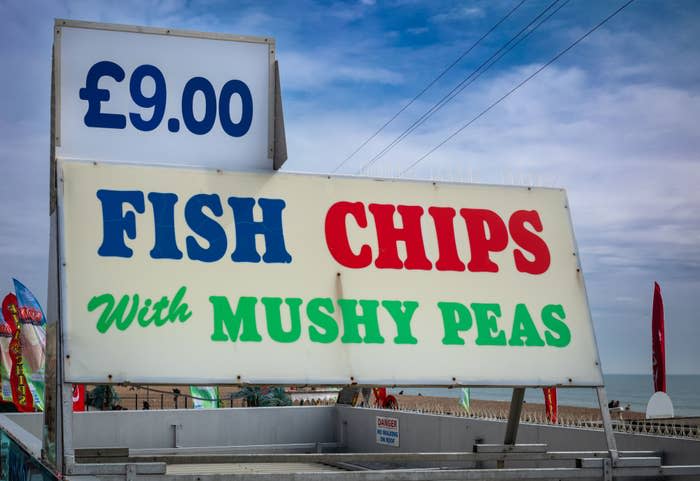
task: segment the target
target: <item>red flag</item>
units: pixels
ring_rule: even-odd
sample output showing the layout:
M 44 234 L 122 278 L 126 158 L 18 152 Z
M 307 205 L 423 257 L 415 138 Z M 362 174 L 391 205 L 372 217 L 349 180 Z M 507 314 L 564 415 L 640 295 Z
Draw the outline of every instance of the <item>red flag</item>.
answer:
M 17 306 L 17 300 L 15 294 L 8 294 L 4 299 L 2 305 L 2 312 L 5 320 L 13 331 L 13 336 L 9 348 L 12 361 L 12 367 L 10 375 L 10 382 L 12 390 L 13 401 L 17 408 L 21 412 L 34 412 L 34 406 L 33 397 L 29 388 L 24 372 L 21 341 L 21 324 L 19 321 L 19 310 Z
M 654 391 L 659 391 L 666 392 L 666 377 L 665 354 L 664 314 L 663 303 L 660 286 L 655 282 L 652 312 L 652 360 Z
M 72 384 L 72 391 L 73 411 L 78 412 L 85 411 L 85 384 Z
M 374 393 L 376 403 L 381 407 L 384 406 L 387 396 L 386 387 L 381 387 L 379 388 L 373 388 L 373 395 Z
M 553 423 L 557 423 L 557 392 L 555 387 L 545 387 L 543 391 L 545 403 L 546 416 L 549 422 Z

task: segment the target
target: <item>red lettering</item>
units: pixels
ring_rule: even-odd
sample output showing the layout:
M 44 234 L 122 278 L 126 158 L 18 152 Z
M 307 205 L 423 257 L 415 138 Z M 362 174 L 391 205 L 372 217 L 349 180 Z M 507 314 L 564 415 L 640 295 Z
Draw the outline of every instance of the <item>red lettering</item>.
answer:
M 435 268 L 440 271 L 500 272 L 499 265 L 490 257 L 495 253 L 504 252 L 512 238 L 517 247 L 512 250 L 515 267 L 519 272 L 538 275 L 547 271 L 551 262 L 551 255 L 547 243 L 539 234 L 544 230 L 538 211 L 519 210 L 510 215 L 507 223 L 494 211 L 487 209 L 461 208 L 459 212 L 465 223 L 470 254 L 466 267 L 464 256 L 460 256 L 455 235 L 454 219 L 457 213 L 453 207 L 428 207 L 434 226 L 438 258 L 435 262 Z M 359 245 L 359 251 L 353 250 L 348 235 L 348 217 L 352 217 L 357 227 L 364 230 L 369 226 L 364 204 L 359 202 L 338 201 L 328 209 L 325 221 L 325 234 L 327 246 L 333 258 L 343 266 L 357 269 L 367 267 L 373 262 L 378 269 L 431 270 L 434 264 L 427 258 L 421 222 L 424 210 L 421 206 L 382 204 L 369 204 L 367 208 L 373 216 L 377 238 L 376 252 L 369 244 Z M 36 320 L 41 322 L 42 314 L 26 311 L 22 315 L 37 315 Z M 404 245 L 405 259 L 399 253 L 399 242 Z M 400 226 L 396 225 L 399 221 L 394 218 L 400 216 Z
M 470 247 L 471 258 L 467 266 L 470 272 L 498 272 L 500 267 L 490 259 L 490 253 L 503 251 L 507 247 L 508 241 L 508 232 L 505 224 L 498 214 L 490 210 L 484 209 L 470 209 L 464 208 L 459 211 L 465 221 L 467 229 Z M 488 228 L 488 236 L 485 229 Z
M 432 264 L 426 257 L 420 221 L 423 213 L 423 208 L 419 206 L 408 206 L 400 205 L 395 207 L 389 204 L 369 204 L 368 208 L 374 217 L 377 236 L 379 253 L 375 261 L 375 266 L 379 268 L 400 269 L 404 267 L 411 270 L 428 270 L 432 269 Z M 403 263 L 399 258 L 397 245 L 399 241 L 404 242 L 406 250 L 406 259 Z M 400 214 L 402 221 L 402 228 L 396 227 L 393 219 L 395 209 Z
M 397 422 L 395 419 L 385 418 L 377 418 L 377 423 L 379 427 L 396 428 L 397 426 Z
M 24 323 L 40 323 L 43 317 L 41 311 L 35 308 L 28 306 L 21 306 L 18 311 L 20 321 Z
M 341 201 L 332 205 L 327 212 L 325 222 L 325 231 L 326 243 L 332 256 L 337 262 L 346 267 L 353 268 L 363 268 L 369 266 L 372 261 L 372 254 L 370 246 L 363 244 L 358 255 L 354 253 L 349 243 L 346 220 L 347 216 L 350 215 L 354 218 L 360 228 L 367 228 L 367 220 L 364 205 L 360 202 L 352 202 Z
M 520 210 L 513 213 L 510 218 L 508 226 L 510 234 L 515 243 L 524 250 L 532 254 L 533 259 L 529 260 L 520 249 L 514 249 L 513 253 L 514 257 L 515 265 L 518 271 L 537 275 L 546 272 L 550 265 L 551 257 L 548 247 L 544 240 L 536 234 L 526 228 L 527 223 L 533 228 L 535 232 L 542 232 L 543 228 L 540 217 L 537 211 L 530 211 Z
M 465 271 L 465 264 L 460 260 L 457 250 L 453 220 L 456 214 L 455 209 L 447 207 L 430 207 L 428 211 L 434 222 L 437 239 L 439 258 L 435 264 L 436 269 L 440 271 Z

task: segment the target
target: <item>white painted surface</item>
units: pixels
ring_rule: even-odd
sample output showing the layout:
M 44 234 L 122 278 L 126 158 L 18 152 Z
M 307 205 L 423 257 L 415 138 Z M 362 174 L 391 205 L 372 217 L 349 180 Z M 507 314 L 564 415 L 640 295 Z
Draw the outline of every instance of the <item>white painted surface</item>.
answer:
M 269 170 L 272 166 L 268 150 L 270 86 L 270 57 L 268 44 L 95 29 L 64 26 L 60 28 L 58 120 L 56 157 L 142 164 L 183 165 L 214 169 L 239 170 Z M 226 134 L 222 128 L 218 116 L 210 133 L 195 136 L 184 125 L 181 104 L 183 89 L 188 80 L 194 77 L 204 77 L 211 83 L 218 98 L 222 87 L 229 80 L 241 80 L 249 87 L 253 100 L 253 117 L 250 129 L 244 136 L 236 138 Z M 163 73 L 167 90 L 165 115 L 157 129 L 147 132 L 138 130 L 129 122 L 129 113 L 141 113 L 144 119 L 151 119 L 152 110 L 139 107 L 131 98 L 129 88 L 130 76 L 137 67 L 145 64 L 154 65 Z M 102 102 L 100 112 L 126 115 L 127 123 L 124 129 L 86 127 L 84 119 L 89 103 L 79 97 L 79 90 L 86 86 L 86 77 L 91 67 L 99 61 L 111 61 L 121 66 L 127 76 L 120 83 L 109 77 L 102 77 L 97 86 L 109 90 L 109 99 Z M 241 116 L 241 102 L 235 94 L 231 100 L 230 114 L 235 123 Z M 204 96 L 200 93 L 195 95 L 195 117 L 200 121 L 204 115 Z M 144 96 L 153 95 L 154 83 L 150 78 L 142 81 Z M 167 125 L 170 118 L 178 119 L 180 127 L 178 132 L 169 132 Z
M 646 419 L 665 418 L 670 418 L 674 417 L 674 408 L 670 396 L 666 393 L 662 391 L 656 391 L 651 397 L 647 405 L 646 412 Z
M 376 444 L 398 447 L 400 446 L 400 432 L 399 419 L 395 417 L 388 417 L 376 416 L 375 420 L 376 426 Z
M 232 382 L 295 384 L 345 384 L 351 381 L 379 385 L 602 385 L 602 380 L 582 276 L 578 267 L 565 193 L 560 190 L 383 181 L 319 176 L 210 173 L 201 171 L 69 162 L 59 164 L 63 188 L 59 197 L 63 238 L 62 301 L 65 329 L 67 382 L 123 381 L 214 384 Z M 488 208 L 506 218 L 517 209 L 537 210 L 543 222 L 543 237 L 551 252 L 551 265 L 542 276 L 518 272 L 513 264 L 513 239 L 505 250 L 491 255 L 500 272 L 454 272 L 433 270 L 378 269 L 373 264 L 360 270 L 339 265 L 329 252 L 324 235 L 324 219 L 330 206 L 340 200 L 394 204 L 464 208 Z M 516 303 L 525 303 L 541 336 L 545 330 L 538 313 L 547 304 L 559 304 L 565 310 L 572 341 L 566 346 L 476 346 L 476 325 L 461 333 L 465 345 L 445 345 L 443 321 L 436 302 L 496 303 L 503 309 L 496 326 L 510 336 Z M 175 192 L 179 199 L 175 207 L 175 234 L 183 259 L 152 259 L 149 254 L 154 244 L 153 212 L 147 200 L 145 213 L 136 215 L 136 239 L 123 238 L 134 254 L 131 258 L 101 257 L 97 253 L 103 239 L 102 211 L 96 192 L 100 189 Z M 293 261 L 287 264 L 239 263 L 230 260 L 235 242 L 233 215 L 225 200 L 231 196 L 285 199 L 283 219 L 285 243 Z M 113 327 L 103 335 L 95 329 L 99 311 L 88 312 L 86 305 L 95 296 L 110 292 L 117 297 L 139 293 L 142 299 L 173 295 L 180 286 L 187 286 L 186 300 L 193 314 L 186 322 L 141 328 L 136 322 L 123 332 Z M 410 323 L 417 344 L 395 344 L 396 323 L 380 308 L 378 322 L 384 344 L 351 344 L 339 342 L 345 328 L 338 312 L 337 299 L 412 300 L 420 303 Z M 219 194 L 225 213 L 217 220 L 228 235 L 226 253 L 219 261 L 207 263 L 188 259 L 186 237 L 195 235 L 184 218 L 184 205 L 191 196 L 202 192 Z M 234 310 L 241 295 L 259 298 L 255 310 L 261 342 L 212 342 L 213 311 L 209 296 L 226 296 Z M 279 343 L 270 338 L 260 297 L 302 298 L 301 335 L 297 342 Z M 304 309 L 311 298 L 330 298 L 334 304 L 339 336 L 327 345 L 310 341 L 310 324 Z M 355 249 L 364 243 L 377 253 L 377 241 L 370 213 L 365 230 L 348 220 L 350 242 Z M 433 263 L 438 256 L 433 223 L 427 213 L 421 218 L 426 254 Z M 455 218 L 456 246 L 465 264 L 469 258 L 467 235 L 463 219 Z M 289 311 L 282 309 L 283 326 L 289 327 Z M 264 252 L 263 238 L 257 237 L 258 251 Z M 255 206 L 256 221 L 260 219 L 260 208 Z

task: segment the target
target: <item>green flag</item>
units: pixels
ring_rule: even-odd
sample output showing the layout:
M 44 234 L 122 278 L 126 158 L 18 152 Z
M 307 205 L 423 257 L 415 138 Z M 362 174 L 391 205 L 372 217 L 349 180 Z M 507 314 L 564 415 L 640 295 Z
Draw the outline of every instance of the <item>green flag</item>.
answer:
M 463 388 L 459 403 L 469 414 L 470 411 L 470 392 L 469 388 Z
M 193 405 L 194 409 L 212 409 L 218 407 L 218 400 L 219 394 L 217 386 L 190 386 L 190 393 L 192 397 Z

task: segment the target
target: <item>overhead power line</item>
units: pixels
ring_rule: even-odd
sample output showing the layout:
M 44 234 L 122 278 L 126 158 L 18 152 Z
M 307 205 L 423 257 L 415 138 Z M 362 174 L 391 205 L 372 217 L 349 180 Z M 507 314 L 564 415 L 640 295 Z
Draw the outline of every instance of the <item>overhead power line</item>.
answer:
M 516 34 L 512 37 L 487 59 L 483 62 L 449 92 L 426 111 L 397 137 L 388 144 L 378 153 L 365 164 L 358 172 L 366 169 L 382 158 L 391 150 L 438 111 L 442 108 L 487 71 L 504 56 L 524 40 L 541 26 L 545 22 L 567 4 L 569 0 L 565 1 L 543 18 L 541 18 L 561 0 L 555 0 L 548 5 L 536 16 Z M 537 23 L 534 27 L 530 29 L 535 23 Z
M 410 106 L 445 75 L 449 71 L 456 65 L 498 27 L 502 23 L 524 4 L 526 0 L 522 0 L 513 8 L 474 43 L 427 85 L 405 105 L 399 110 L 339 164 L 336 166 L 332 172 L 336 172 L 349 160 L 353 157 Z
M 426 153 L 411 164 L 399 174 L 399 178 L 412 169 L 422 161 L 458 134 L 468 127 L 496 106 L 561 57 L 581 42 L 636 0 L 629 0 L 580 37 L 567 47 L 561 51 L 546 63 L 497 100 L 495 101 L 473 118 L 463 125 Z

